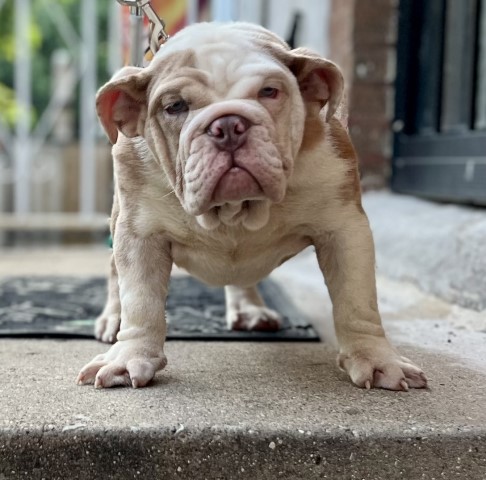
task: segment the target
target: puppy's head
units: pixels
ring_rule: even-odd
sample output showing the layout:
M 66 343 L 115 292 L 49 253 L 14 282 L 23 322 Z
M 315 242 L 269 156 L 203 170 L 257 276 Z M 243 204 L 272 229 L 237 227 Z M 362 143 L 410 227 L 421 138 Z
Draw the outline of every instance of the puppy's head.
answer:
M 327 106 L 327 118 L 331 117 L 339 104 L 343 87 L 342 75 L 334 64 L 304 49 L 292 50 L 275 35 L 261 27 L 245 23 L 222 24 L 207 23 L 188 27 L 173 37 L 161 49 L 147 68 L 125 67 L 107 84 L 100 89 L 97 99 L 98 115 L 112 143 L 116 143 L 119 132 L 128 137 L 142 136 L 163 169 L 185 212 L 196 216 L 200 224 L 207 228 L 215 228 L 221 223 L 232 225 L 241 223 L 248 229 L 256 230 L 267 224 L 270 204 L 284 199 L 289 178 L 302 141 L 306 115 Z

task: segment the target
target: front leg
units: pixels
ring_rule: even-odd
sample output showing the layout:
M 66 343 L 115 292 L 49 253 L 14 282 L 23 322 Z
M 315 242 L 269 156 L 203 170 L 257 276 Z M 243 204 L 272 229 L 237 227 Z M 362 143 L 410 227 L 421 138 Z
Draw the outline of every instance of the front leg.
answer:
M 78 385 L 93 383 L 98 388 L 119 385 L 131 385 L 135 388 L 147 385 L 152 379 L 157 371 L 164 368 L 167 362 L 163 350 L 166 333 L 165 306 L 172 263 L 169 244 L 162 235 L 152 235 L 146 238 L 138 238 L 122 223 L 118 221 L 114 242 L 114 256 L 118 273 L 120 302 L 121 306 L 121 324 L 116 343 L 106 353 L 96 357 L 82 369 L 77 378 Z
M 334 322 L 339 346 L 338 365 L 350 375 L 352 381 L 358 386 L 367 388 L 378 387 L 393 390 L 408 390 L 408 388 L 423 388 L 427 386 L 427 381 L 423 371 L 405 357 L 400 356 L 385 337 L 377 304 L 374 247 L 371 233 L 365 213 L 356 213 L 354 221 L 333 232 L 315 240 L 316 251 L 320 267 L 325 277 L 333 305 Z

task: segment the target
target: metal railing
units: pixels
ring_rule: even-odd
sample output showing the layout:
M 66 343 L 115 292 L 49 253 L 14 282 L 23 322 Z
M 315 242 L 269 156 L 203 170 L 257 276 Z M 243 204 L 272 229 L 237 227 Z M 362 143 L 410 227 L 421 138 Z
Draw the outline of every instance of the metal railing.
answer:
M 96 0 L 79 1 L 79 26 L 68 18 L 62 4 L 54 0 L 16 0 L 11 6 L 14 15 L 13 34 L 15 53 L 13 63 L 13 90 L 15 94 L 16 116 L 12 127 L 0 116 L 0 231 L 57 230 L 105 230 L 109 209 L 98 201 L 100 187 L 104 188 L 109 198 L 111 186 L 109 177 L 101 186 L 99 175 L 99 156 L 107 156 L 108 148 L 99 131 L 94 104 L 94 99 L 98 85 L 97 58 L 98 41 L 97 34 L 99 25 Z M 51 94 L 46 107 L 38 115 L 37 121 L 32 125 L 33 84 L 40 79 L 34 78 L 32 66 L 36 55 L 29 40 L 32 25 L 36 25 L 33 11 L 34 7 L 41 8 L 60 39 L 59 51 L 42 61 L 51 62 Z M 113 1 L 108 21 L 109 45 L 121 46 L 121 7 Z M 111 48 L 109 69 L 113 71 L 122 66 L 122 55 Z M 73 102 L 79 87 L 79 116 L 73 119 Z M 62 197 L 72 195 L 69 190 L 77 190 L 77 199 L 70 198 L 70 205 L 67 209 Z M 71 166 L 67 169 L 65 154 L 69 151 Z M 9 3 L 0 0 L 0 13 Z M 73 132 L 78 125 L 77 135 Z

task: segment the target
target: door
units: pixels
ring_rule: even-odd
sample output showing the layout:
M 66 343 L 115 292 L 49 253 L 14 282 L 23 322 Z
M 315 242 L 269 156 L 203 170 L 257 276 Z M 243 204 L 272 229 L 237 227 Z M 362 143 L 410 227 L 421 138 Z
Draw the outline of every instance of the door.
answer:
M 394 153 L 392 173 L 392 189 L 398 192 L 413 194 L 440 200 L 486 205 L 486 0 L 401 0 L 399 10 L 399 32 L 397 50 L 397 66 Z

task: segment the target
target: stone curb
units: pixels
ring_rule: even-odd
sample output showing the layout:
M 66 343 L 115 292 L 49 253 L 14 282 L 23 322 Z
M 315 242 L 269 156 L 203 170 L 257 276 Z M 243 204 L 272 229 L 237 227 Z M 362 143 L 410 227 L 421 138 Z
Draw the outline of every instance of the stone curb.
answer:
M 472 433 L 462 434 L 422 436 L 418 433 L 394 437 L 370 436 L 359 438 L 351 431 L 338 434 L 305 434 L 289 435 L 287 431 L 255 432 L 212 428 L 207 430 L 175 432 L 147 430 L 133 431 L 111 431 L 49 432 L 32 431 L 28 433 L 0 434 L 0 478 L 57 479 L 87 480 L 102 479 L 205 479 L 209 480 L 256 479 L 367 479 L 381 480 L 386 479 L 452 478 L 482 480 L 486 471 L 486 437 Z

